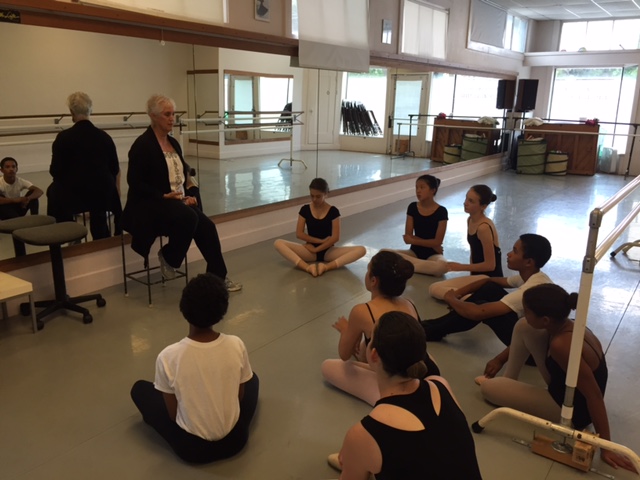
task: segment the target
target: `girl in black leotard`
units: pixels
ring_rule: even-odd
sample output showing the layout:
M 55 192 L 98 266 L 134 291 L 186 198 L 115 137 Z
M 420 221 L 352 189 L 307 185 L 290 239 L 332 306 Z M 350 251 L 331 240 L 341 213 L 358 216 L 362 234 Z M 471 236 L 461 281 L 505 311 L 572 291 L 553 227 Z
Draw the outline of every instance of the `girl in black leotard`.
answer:
M 373 473 L 377 480 L 424 480 L 477 480 L 481 478 L 476 456 L 474 442 L 466 420 L 447 383 L 442 377 L 429 377 L 423 381 L 426 369 L 423 359 L 424 332 L 412 316 L 399 312 L 389 312 L 379 318 L 366 352 L 369 363 L 375 372 L 381 398 L 369 415 L 350 429 L 346 436 L 338 458 L 330 456 L 330 465 L 343 469 L 341 478 L 366 478 Z
M 478 184 L 471 187 L 467 193 L 464 204 L 464 211 L 469 214 L 468 221 L 467 238 L 470 248 L 470 263 L 466 264 L 454 262 L 448 262 L 448 268 L 450 272 L 471 272 L 470 276 L 457 277 L 434 283 L 429 287 L 429 292 L 432 297 L 443 300 L 444 295 L 448 290 L 461 288 L 479 279 L 481 275 L 492 277 L 502 277 L 503 275 L 500 245 L 497 229 L 491 220 L 485 214 L 486 208 L 498 198 L 487 185 Z
M 523 295 L 523 303 L 526 321 L 522 320 L 515 326 L 507 368 L 506 376 L 481 380 L 482 393 L 488 401 L 497 405 L 511 407 L 553 421 L 560 420 L 560 411 L 564 398 L 566 376 L 574 323 L 568 316 L 571 310 L 576 308 L 578 293 L 568 294 L 562 287 L 552 284 L 541 284 L 526 290 Z M 603 397 L 607 381 L 608 371 L 602 346 L 595 335 L 588 328 L 585 333 L 574 404 L 573 423 L 576 429 L 583 429 L 591 423 L 601 438 L 610 440 L 610 433 L 608 419 Z M 543 388 L 517 381 L 520 368 L 512 368 L 511 363 L 522 363 L 531 352 L 548 387 Z M 614 467 L 621 467 L 635 471 L 632 462 L 625 457 L 607 450 L 602 450 L 601 455 L 603 460 Z
M 371 337 L 377 318 L 390 311 L 399 311 L 408 314 L 418 323 L 420 318 L 415 306 L 410 300 L 401 296 L 405 289 L 407 280 L 414 274 L 413 265 L 396 253 L 388 251 L 381 251 L 374 256 L 369 263 L 365 277 L 365 286 L 371 294 L 371 298 L 368 302 L 355 305 L 350 312 L 348 320 L 344 317 L 340 317 L 333 326 L 340 334 L 338 349 L 340 359 L 325 360 L 322 365 L 322 373 L 327 382 L 373 405 L 380 398 L 374 373 L 366 363 L 365 348 Z M 427 356 L 425 343 L 423 350 L 429 369 L 429 375 L 439 375 L 438 366 Z
M 415 273 L 437 276 L 442 276 L 447 270 L 447 264 L 443 254 L 443 243 L 447 227 L 448 215 L 447 209 L 443 206 L 438 204 L 435 199 L 441 180 L 431 175 L 422 175 L 416 181 L 416 202 L 412 202 L 408 207 L 403 240 L 409 246 L 409 250 L 393 250 L 414 265 Z
M 327 203 L 326 198 L 329 192 L 328 182 L 321 178 L 314 178 L 309 187 L 310 191 L 311 203 L 302 206 L 299 213 L 296 231 L 296 237 L 306 243 L 302 244 L 281 239 L 275 241 L 274 246 L 279 253 L 298 268 L 305 271 L 315 277 L 319 276 L 329 270 L 336 269 L 357 260 L 367 254 L 364 246 L 349 246 L 339 247 L 335 245 L 340 240 L 340 213 L 336 207 Z

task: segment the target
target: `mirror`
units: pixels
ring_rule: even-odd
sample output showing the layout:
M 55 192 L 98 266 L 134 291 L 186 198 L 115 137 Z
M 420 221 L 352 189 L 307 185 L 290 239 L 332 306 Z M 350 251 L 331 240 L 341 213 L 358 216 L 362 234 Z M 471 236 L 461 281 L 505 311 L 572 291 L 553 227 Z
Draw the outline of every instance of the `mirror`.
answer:
M 290 58 L 278 55 L 87 32 L 5 23 L 0 31 L 0 50 L 6 65 L 21 65 L 21 69 L 5 69 L 0 79 L 2 92 L 16 92 L 3 98 L 3 115 L 0 119 L 0 157 L 11 156 L 19 160 L 20 174 L 45 191 L 51 181 L 48 171 L 51 157 L 51 144 L 57 133 L 71 124 L 65 104 L 67 96 L 75 90 L 84 90 L 92 97 L 94 110 L 92 121 L 110 134 L 116 143 L 122 172 L 121 201 L 125 205 L 127 190 L 126 175 L 127 153 L 132 142 L 148 126 L 148 118 L 144 112 L 146 100 L 152 93 L 161 92 L 174 97 L 181 115 L 173 134 L 181 141 L 187 162 L 196 170 L 196 179 L 200 183 L 205 214 L 216 215 L 309 195 L 307 185 L 316 176 L 327 177 L 333 190 L 428 169 L 430 160 L 408 156 L 393 156 L 385 152 L 398 152 L 393 130 L 387 123 L 393 88 L 389 80 L 398 70 L 379 69 L 377 81 L 386 79 L 386 112 L 376 114 L 381 134 L 367 137 L 342 133 L 340 99 L 344 98 L 346 76 L 338 72 L 300 69 L 290 65 Z M 9 235 L 0 235 L 0 260 L 13 257 L 13 246 Z M 289 125 L 283 115 L 289 103 L 293 106 Z M 46 214 L 46 197 L 42 197 L 40 212 Z M 61 62 L 60 51 L 66 54 Z

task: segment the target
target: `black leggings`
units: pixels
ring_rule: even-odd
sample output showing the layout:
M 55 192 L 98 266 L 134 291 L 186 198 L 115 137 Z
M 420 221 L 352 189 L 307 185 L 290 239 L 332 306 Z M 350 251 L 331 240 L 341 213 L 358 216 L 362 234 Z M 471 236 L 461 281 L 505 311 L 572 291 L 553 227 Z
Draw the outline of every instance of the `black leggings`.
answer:
M 259 386 L 259 380 L 255 372 L 252 378 L 245 384 L 243 397 L 240 403 L 240 415 L 236 424 L 226 436 L 218 440 L 210 441 L 190 433 L 181 428 L 175 421 L 170 418 L 161 392 L 155 389 L 152 382 L 140 380 L 135 383 L 131 390 L 131 397 L 143 417 L 144 422 L 154 428 L 168 443 L 173 450 L 182 460 L 192 463 L 207 463 L 231 457 L 239 452 L 245 445 L 248 439 L 249 431 L 249 426 L 253 418 L 257 405 Z
M 439 340 L 448 334 L 467 331 L 475 327 L 480 323 L 484 323 L 491 328 L 498 337 L 506 346 L 510 346 L 514 326 L 518 320 L 517 314 L 512 311 L 506 314 L 490 318 L 480 321 L 469 320 L 453 310 L 443 316 L 432 320 L 426 320 L 421 322 L 426 334 L 428 340 Z M 480 304 L 500 301 L 508 292 L 494 282 L 488 282 L 471 295 L 466 301 L 471 303 Z

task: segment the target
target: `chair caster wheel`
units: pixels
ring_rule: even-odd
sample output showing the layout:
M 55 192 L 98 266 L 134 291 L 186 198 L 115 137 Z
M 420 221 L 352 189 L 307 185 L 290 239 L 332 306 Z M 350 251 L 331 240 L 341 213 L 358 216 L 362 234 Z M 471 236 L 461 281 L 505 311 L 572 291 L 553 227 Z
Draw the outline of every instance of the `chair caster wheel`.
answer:
M 91 314 L 87 314 L 83 316 L 83 323 L 85 324 L 89 324 L 93 322 L 93 318 Z
M 614 252 L 613 250 L 610 254 L 611 259 L 612 258 L 615 258 L 616 254 L 615 250 Z
M 38 331 L 42 330 L 44 328 L 44 324 L 41 320 L 37 320 L 36 322 L 37 330 Z
M 104 307 L 106 304 L 106 300 L 102 297 L 96 300 L 96 302 L 98 307 Z

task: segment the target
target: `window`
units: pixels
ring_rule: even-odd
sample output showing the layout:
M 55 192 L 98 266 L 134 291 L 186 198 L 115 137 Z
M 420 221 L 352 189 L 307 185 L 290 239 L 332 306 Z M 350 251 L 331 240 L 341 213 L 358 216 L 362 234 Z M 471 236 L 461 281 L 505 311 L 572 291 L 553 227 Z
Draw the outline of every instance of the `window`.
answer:
M 509 14 L 507 18 L 507 28 L 505 32 L 505 44 L 503 48 L 522 53 L 525 52 L 527 36 L 528 21 L 519 17 Z
M 617 122 L 626 123 L 630 122 L 632 105 L 636 86 L 638 67 L 599 68 L 559 68 L 555 70 L 551 103 L 550 114 L 551 119 L 576 121 L 597 118 L 602 122 Z M 625 125 L 601 124 L 599 144 L 603 146 L 615 148 L 620 153 L 624 153 L 626 149 L 629 127 Z
M 343 77 L 343 101 L 352 102 L 359 102 L 364 106 L 365 110 L 373 112 L 372 121 L 377 123 L 380 128 L 380 136 L 384 126 L 387 85 L 387 70 L 383 68 L 371 68 L 368 73 L 345 73 Z M 347 134 L 344 130 L 340 133 Z
M 629 50 L 640 49 L 640 19 L 624 19 L 622 20 L 611 20 L 576 22 L 563 22 L 559 51 L 580 51 L 584 49 L 588 51 Z
M 469 48 L 476 50 L 499 54 L 501 50 L 509 50 L 522 53 L 525 51 L 527 35 L 528 23 L 526 19 L 510 14 L 504 9 L 483 0 L 473 0 L 469 36 Z
M 434 7 L 430 7 L 414 0 L 404 0 L 403 7 L 403 23 L 401 43 L 401 52 L 404 53 L 424 57 L 437 58 L 446 59 L 446 52 L 445 47 L 447 34 L 448 12 Z
M 177 2 L 173 0 L 83 0 L 83 4 L 106 6 L 107 7 L 143 13 L 149 15 L 172 18 L 177 18 L 200 23 L 222 24 L 228 22 L 227 5 L 227 0 L 193 0 Z
M 470 119 L 477 119 L 484 116 L 490 116 L 501 122 L 503 111 L 495 108 L 498 80 L 493 78 L 458 75 L 446 73 L 434 73 L 432 77 L 429 98 L 428 114 L 436 116 L 440 113 L 444 113 L 448 116 L 463 117 Z M 425 138 L 430 141 L 433 135 L 433 126 L 428 126 Z M 433 117 L 429 116 L 429 124 L 433 123 Z
M 295 38 L 299 38 L 299 28 L 298 13 L 298 9 L 297 0 L 291 0 L 292 7 L 291 12 L 291 35 Z

